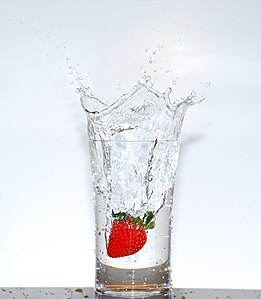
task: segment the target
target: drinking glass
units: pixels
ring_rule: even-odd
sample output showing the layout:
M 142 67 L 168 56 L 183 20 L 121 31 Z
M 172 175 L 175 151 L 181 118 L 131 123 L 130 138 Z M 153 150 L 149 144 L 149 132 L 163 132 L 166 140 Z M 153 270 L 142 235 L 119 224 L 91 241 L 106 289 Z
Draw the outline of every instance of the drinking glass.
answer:
M 92 177 L 96 224 L 96 289 L 99 293 L 120 297 L 128 296 L 137 297 L 167 293 L 171 285 L 170 276 L 170 254 L 171 218 L 176 170 L 180 146 L 179 137 L 184 117 L 188 107 L 202 100 L 193 93 L 183 99 L 172 101 L 169 96 L 171 88 L 162 93 L 153 89 L 149 78 L 145 77 L 143 81 L 139 82 L 133 89 L 111 105 L 105 103 L 92 94 L 91 90 L 82 86 L 80 90 L 82 107 L 86 113 Z

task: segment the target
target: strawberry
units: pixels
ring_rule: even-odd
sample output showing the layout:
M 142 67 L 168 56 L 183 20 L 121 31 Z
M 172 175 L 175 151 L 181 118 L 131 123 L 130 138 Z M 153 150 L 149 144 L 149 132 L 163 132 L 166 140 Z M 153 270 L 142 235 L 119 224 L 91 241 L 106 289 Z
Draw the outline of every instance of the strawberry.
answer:
M 109 257 L 115 258 L 127 256 L 134 254 L 141 250 L 145 244 L 147 240 L 147 234 L 146 230 L 151 229 L 155 226 L 155 222 L 150 222 L 154 217 L 153 212 L 149 211 L 145 213 L 143 218 L 141 220 L 139 217 L 135 218 L 124 212 L 120 212 L 116 214 L 112 213 L 112 214 L 116 219 L 113 220 L 112 227 L 109 238 L 107 248 L 107 253 Z
M 138 226 L 138 225 L 127 222 L 116 220 L 114 220 L 109 238 L 107 249 L 108 256 L 113 258 L 122 257 L 134 254 L 140 250 L 145 245 L 147 238 L 146 232 L 145 232 L 144 228 Z

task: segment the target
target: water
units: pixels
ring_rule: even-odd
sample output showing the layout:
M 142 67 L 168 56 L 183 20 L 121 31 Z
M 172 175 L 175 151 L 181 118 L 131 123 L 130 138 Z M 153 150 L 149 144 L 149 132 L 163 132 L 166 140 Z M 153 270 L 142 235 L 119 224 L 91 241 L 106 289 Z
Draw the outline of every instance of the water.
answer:
M 89 139 L 100 140 L 142 141 L 167 140 L 179 140 L 180 131 L 182 126 L 184 116 L 188 107 L 200 102 L 205 99 L 199 96 L 193 91 L 186 97 L 172 101 L 170 97 L 172 90 L 169 86 L 163 94 L 152 88 L 153 84 L 149 76 L 146 76 L 126 94 L 122 95 L 122 97 L 110 105 L 97 98 L 89 88 L 82 85 L 78 88 L 81 98 L 81 103 L 84 110 L 87 114 L 88 122 L 88 133 Z
M 168 292 L 168 285 L 170 284 L 169 267 L 169 263 L 168 261 L 162 264 L 153 267 L 149 267 L 141 269 L 135 269 L 131 268 L 127 269 L 122 269 L 108 266 L 97 261 L 97 275 L 96 279 L 97 281 L 96 288 L 97 290 L 110 295 L 118 296 L 119 292 L 121 292 L 121 298 L 127 296 L 133 296 L 141 298 L 150 292 L 150 295 L 155 294 L 163 293 L 164 294 Z
M 164 94 L 154 90 L 149 77 L 144 77 L 132 90 L 110 105 L 97 98 L 91 90 L 81 84 L 78 90 L 81 96 L 82 106 L 87 115 L 89 144 L 91 159 L 92 176 L 96 218 L 96 256 L 97 260 L 96 275 L 96 289 L 102 292 L 135 292 L 140 295 L 140 292 L 162 292 L 170 286 L 170 239 L 171 215 L 175 182 L 175 177 L 179 151 L 179 137 L 184 117 L 188 107 L 203 100 L 193 92 L 186 97 L 174 101 L 170 99 L 171 88 L 167 88 Z M 146 239 L 145 245 L 136 253 L 130 255 L 126 254 L 120 257 L 108 257 L 107 248 L 115 221 L 115 216 L 118 212 L 129 216 L 132 222 L 138 223 L 137 228 L 143 226 L 146 221 L 145 215 L 151 212 L 154 225 L 149 228 L 145 225 Z M 118 246 L 126 240 L 120 239 Z M 126 216 L 122 221 L 126 222 Z M 128 226 L 132 225 L 129 221 Z
M 169 232 L 175 173 L 177 163 L 179 147 L 179 142 L 175 141 L 141 142 L 103 141 L 89 140 L 89 146 L 92 159 L 91 162 L 94 186 L 94 197 L 96 208 L 97 234 L 97 255 L 99 260 L 106 265 L 115 266 L 122 268 L 141 268 L 148 267 L 166 262 L 169 254 L 168 250 L 169 246 Z M 109 257 L 106 253 L 106 241 L 108 241 L 112 223 L 112 211 L 116 212 L 125 212 L 135 217 L 141 217 L 148 211 L 155 211 L 156 225 L 154 229 L 148 230 L 147 235 L 147 241 L 143 249 L 137 254 L 116 259 Z M 168 226 L 165 222 L 169 222 Z

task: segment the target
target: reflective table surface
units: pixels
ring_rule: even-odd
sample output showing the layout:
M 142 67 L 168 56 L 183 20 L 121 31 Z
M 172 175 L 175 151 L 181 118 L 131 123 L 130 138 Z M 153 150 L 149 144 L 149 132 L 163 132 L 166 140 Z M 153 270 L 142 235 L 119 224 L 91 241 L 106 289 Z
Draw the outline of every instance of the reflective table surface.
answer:
M 107 296 L 96 294 L 92 288 L 24 288 L 20 287 L 12 288 L 8 288 L 0 287 L 0 298 L 7 299 L 52 299 L 81 299 L 86 298 L 90 299 L 129 298 L 135 298 L 130 296 L 126 297 L 115 297 Z M 173 288 L 170 295 L 163 296 L 141 297 L 139 298 L 150 298 L 157 299 L 161 298 L 176 299 L 252 299 L 261 298 L 261 290 L 239 290 L 217 289 L 177 289 Z

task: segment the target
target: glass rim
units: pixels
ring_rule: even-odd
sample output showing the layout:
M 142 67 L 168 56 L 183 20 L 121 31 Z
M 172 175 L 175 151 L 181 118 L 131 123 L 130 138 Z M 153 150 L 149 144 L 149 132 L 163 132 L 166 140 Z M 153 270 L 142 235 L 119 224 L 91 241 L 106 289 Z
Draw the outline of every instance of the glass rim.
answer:
M 113 140 L 105 139 L 100 139 L 88 138 L 88 141 L 99 142 L 114 143 L 118 142 L 125 143 L 153 143 L 157 142 L 158 143 L 171 142 L 175 142 L 179 143 L 181 141 L 178 139 L 157 139 L 157 138 L 153 140 L 121 140 L 117 139 Z

